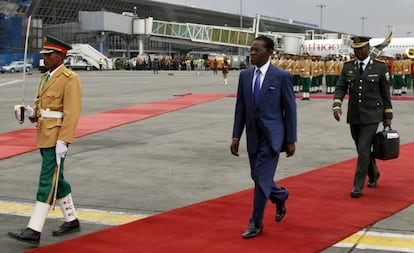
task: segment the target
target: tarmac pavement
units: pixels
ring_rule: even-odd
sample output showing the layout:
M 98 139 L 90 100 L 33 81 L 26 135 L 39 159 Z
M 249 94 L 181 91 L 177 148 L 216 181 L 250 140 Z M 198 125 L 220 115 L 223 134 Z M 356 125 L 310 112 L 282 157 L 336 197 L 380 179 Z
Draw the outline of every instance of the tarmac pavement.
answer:
M 253 186 L 250 176 L 244 136 L 241 143 L 240 157 L 231 156 L 229 148 L 231 138 L 235 98 L 227 97 L 110 129 L 79 138 L 70 146 L 68 156 L 65 162 L 65 175 L 71 183 L 75 205 L 78 209 L 89 209 L 147 216 L 247 189 Z M 78 71 L 83 87 L 83 104 L 82 117 L 104 111 L 170 99 L 176 95 L 190 93 L 217 93 L 236 94 L 239 71 L 230 71 L 229 85 L 224 85 L 221 73 L 215 75 L 210 71 L 161 71 L 156 75 L 149 71 Z M 346 109 L 339 123 L 334 120 L 331 110 L 332 99 L 313 99 L 308 102 L 297 99 L 298 115 L 298 141 L 296 154 L 290 158 L 281 157 L 276 175 L 277 180 L 355 157 L 356 153 L 346 120 Z M 0 201 L 34 204 L 41 161 L 39 151 L 31 152 L 0 161 Z M 13 105 L 21 103 L 23 94 L 22 89 L 22 73 L 0 74 L 0 133 L 34 126 L 27 120 L 20 126 L 13 114 Z M 27 226 L 28 218 L 9 211 L 0 210 L 0 244 L 2 253 L 22 252 L 30 247 L 7 237 L 7 233 Z M 371 226 L 368 230 L 392 233 L 414 235 L 414 208 L 412 206 Z M 393 101 L 394 113 L 393 127 L 399 131 L 402 144 L 414 141 L 412 109 L 414 101 Z M 82 220 L 82 231 L 66 237 L 51 237 L 51 231 L 61 224 L 61 220 L 51 218 L 46 221 L 40 245 L 53 243 L 109 227 L 108 223 L 99 223 Z M 33 72 L 25 78 L 24 90 L 25 103 L 32 104 L 41 73 Z M 350 252 L 385 252 L 381 250 L 369 249 L 365 250 L 331 247 L 323 253 Z M 351 181 L 347 190 L 353 189 Z M 406 96 L 414 96 L 412 90 Z

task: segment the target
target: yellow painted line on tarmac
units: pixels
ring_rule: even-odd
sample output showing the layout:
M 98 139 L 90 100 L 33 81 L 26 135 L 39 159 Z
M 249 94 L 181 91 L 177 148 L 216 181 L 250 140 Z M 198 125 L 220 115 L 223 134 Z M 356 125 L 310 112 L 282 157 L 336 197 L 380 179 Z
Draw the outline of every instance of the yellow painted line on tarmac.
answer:
M 127 223 L 148 217 L 148 215 L 134 214 L 122 212 L 116 212 L 100 210 L 90 209 L 76 209 L 77 213 L 80 220 L 88 222 L 109 225 L 119 225 Z M 0 201 L 0 214 L 6 214 L 22 216 L 30 216 L 32 212 L 34 206 L 33 204 L 13 202 Z M 63 216 L 58 206 L 55 209 L 50 211 L 48 217 L 53 218 L 62 218 Z
M 349 248 L 354 247 L 358 249 L 365 249 L 382 250 L 400 252 L 414 252 L 414 234 L 406 234 L 388 233 L 368 231 L 360 231 L 346 238 L 333 246 L 340 247 Z

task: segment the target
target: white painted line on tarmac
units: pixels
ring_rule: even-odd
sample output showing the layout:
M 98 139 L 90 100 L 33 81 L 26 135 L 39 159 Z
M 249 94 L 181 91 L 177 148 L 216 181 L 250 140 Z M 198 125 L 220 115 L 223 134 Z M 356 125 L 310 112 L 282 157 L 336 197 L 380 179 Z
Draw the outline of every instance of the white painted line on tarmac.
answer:
M 5 86 L 16 83 L 23 81 L 19 79 L 17 80 L 13 80 L 8 82 L 2 83 L 0 83 L 0 87 Z

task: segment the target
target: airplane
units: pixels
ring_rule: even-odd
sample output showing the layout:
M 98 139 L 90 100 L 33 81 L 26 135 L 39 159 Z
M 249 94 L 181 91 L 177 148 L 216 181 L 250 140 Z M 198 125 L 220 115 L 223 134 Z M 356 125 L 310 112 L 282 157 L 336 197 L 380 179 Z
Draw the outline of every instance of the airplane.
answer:
M 304 40 L 300 48 L 300 54 L 307 52 L 311 55 L 319 55 L 323 58 L 330 54 L 348 56 L 354 51 L 351 47 L 352 41 L 349 36 L 345 36 L 341 39 L 310 40 Z M 385 38 L 374 38 L 370 39 L 371 53 L 376 56 L 381 56 L 394 57 L 398 53 L 402 55 L 407 54 L 410 52 L 414 51 L 414 37 L 398 38 L 392 38 L 392 32 Z

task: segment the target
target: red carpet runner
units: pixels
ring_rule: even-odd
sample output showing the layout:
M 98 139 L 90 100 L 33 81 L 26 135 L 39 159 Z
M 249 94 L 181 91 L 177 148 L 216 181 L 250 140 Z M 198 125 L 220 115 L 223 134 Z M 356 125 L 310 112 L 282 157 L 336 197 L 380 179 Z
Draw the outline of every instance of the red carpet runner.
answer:
M 128 107 L 104 112 L 89 116 L 81 117 L 77 128 L 76 137 L 80 137 L 108 129 L 140 120 L 156 116 L 165 113 L 170 112 L 203 103 L 219 99 L 228 96 L 228 94 L 189 94 L 178 95 L 178 97 L 162 101 Z M 0 134 L 0 160 L 31 151 L 36 150 L 36 142 L 35 135 L 36 131 L 34 127 L 30 128 L 13 131 Z
M 355 159 L 342 162 L 281 180 L 279 184 L 288 188 L 291 194 L 287 204 L 287 215 L 281 223 L 274 222 L 274 207 L 269 204 L 266 212 L 263 235 L 253 239 L 243 240 L 240 236 L 247 225 L 252 203 L 252 189 L 177 209 L 127 224 L 111 228 L 26 252 L 37 253 L 72 252 L 84 253 L 119 253 L 123 252 L 156 253 L 178 253 L 195 252 L 199 253 L 256 252 L 307 253 L 320 251 L 334 244 L 347 236 L 397 212 L 414 203 L 414 173 L 411 156 L 414 151 L 414 142 L 401 147 L 399 159 L 378 163 L 382 175 L 377 189 L 365 188 L 361 199 L 352 199 L 349 195 L 352 185 L 355 163 Z

